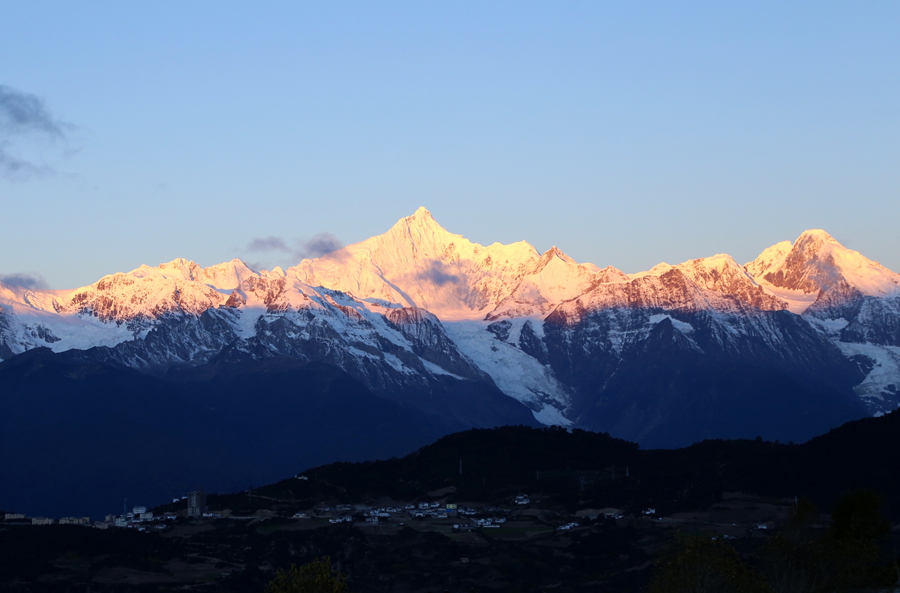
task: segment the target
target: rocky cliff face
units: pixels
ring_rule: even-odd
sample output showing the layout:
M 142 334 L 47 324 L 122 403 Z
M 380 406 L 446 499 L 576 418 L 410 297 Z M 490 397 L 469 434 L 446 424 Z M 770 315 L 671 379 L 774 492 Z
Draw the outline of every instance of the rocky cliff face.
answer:
M 31 291 L 0 286 L 0 358 L 7 359 L 38 346 L 152 373 L 186 373 L 193 367 L 286 357 L 335 365 L 381 396 L 451 419 L 459 426 L 499 424 L 528 410 L 541 422 L 607 430 L 651 444 L 674 445 L 694 437 L 740 435 L 738 408 L 757 431 L 766 434 L 766 418 L 792 410 L 795 433 L 788 418 L 770 424 L 797 439 L 854 415 L 882 413 L 900 405 L 900 276 L 842 245 L 823 231 L 806 231 L 794 242 L 777 243 L 744 267 L 722 254 L 633 274 L 576 262 L 555 247 L 542 254 L 526 243 L 480 246 L 443 229 L 423 208 L 385 233 L 289 269 L 255 272 L 238 260 L 206 268 L 184 259 L 108 276 L 89 286 L 69 291 Z M 748 414 L 755 401 L 761 412 Z

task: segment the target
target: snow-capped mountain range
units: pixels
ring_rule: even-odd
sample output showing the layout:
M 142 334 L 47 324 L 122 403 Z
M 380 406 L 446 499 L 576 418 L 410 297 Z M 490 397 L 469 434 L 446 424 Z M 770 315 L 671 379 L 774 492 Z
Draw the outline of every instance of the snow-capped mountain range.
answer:
M 900 275 L 843 246 L 821 229 L 806 231 L 795 241 L 777 243 L 743 266 L 724 253 L 633 274 L 576 262 L 555 247 L 542 254 L 526 242 L 480 246 L 441 227 L 422 207 L 382 234 L 284 270 L 254 271 L 238 259 L 206 268 L 184 259 L 105 276 L 93 284 L 72 290 L 36 291 L 0 285 L 0 360 L 40 347 L 153 374 L 186 372 L 207 363 L 287 357 L 336 365 L 380 395 L 434 413 L 436 401 L 480 384 L 523 403 L 541 423 L 603 430 L 649 445 L 673 446 L 708 437 L 763 436 L 803 439 L 851 418 L 885 413 L 900 406 Z M 445 406 L 440 413 L 457 415 L 462 424 L 473 424 L 483 411 L 470 398 L 465 404 Z M 491 422 L 502 416 L 504 407 L 492 404 Z

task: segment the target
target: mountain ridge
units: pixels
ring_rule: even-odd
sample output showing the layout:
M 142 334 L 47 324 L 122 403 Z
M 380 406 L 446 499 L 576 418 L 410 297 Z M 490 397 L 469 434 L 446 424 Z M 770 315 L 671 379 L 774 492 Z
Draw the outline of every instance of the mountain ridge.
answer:
M 240 258 L 203 268 L 194 261 L 180 257 L 153 267 L 144 264 L 128 272 L 119 272 L 105 276 L 91 285 L 66 290 L 33 290 L 0 285 L 0 299 L 10 304 L 26 305 L 38 310 L 82 313 L 89 312 L 105 320 L 126 321 L 139 316 L 157 316 L 175 310 L 198 314 L 207 308 L 222 306 L 233 291 L 240 291 L 251 278 L 262 280 L 292 277 L 307 285 L 323 287 L 352 294 L 362 300 L 373 299 L 427 309 L 443 319 L 453 320 L 453 314 L 441 315 L 440 304 L 418 303 L 400 283 L 389 281 L 377 259 L 387 246 L 410 244 L 411 252 L 390 254 L 398 268 L 415 267 L 415 260 L 427 262 L 407 276 L 438 288 L 446 284 L 457 284 L 463 275 L 457 265 L 464 256 L 480 255 L 482 264 L 489 268 L 494 264 L 494 256 L 507 256 L 499 271 L 516 280 L 539 274 L 554 261 L 577 268 L 580 276 L 604 273 L 595 283 L 608 283 L 661 275 L 675 268 L 685 273 L 697 284 L 714 292 L 733 293 L 732 287 L 720 285 L 723 273 L 742 274 L 758 286 L 810 293 L 835 289 L 843 278 L 847 286 L 866 296 L 892 296 L 900 293 L 900 275 L 846 247 L 821 229 L 804 230 L 795 242 L 783 241 L 764 250 L 757 258 L 741 267 L 726 253 L 689 260 L 675 265 L 661 263 L 647 271 L 628 275 L 611 266 L 602 270 L 592 263 L 578 263 L 555 246 L 541 254 L 525 241 L 509 244 L 478 245 L 441 227 L 426 208 L 420 207 L 414 214 L 399 221 L 385 233 L 312 259 L 306 259 L 287 269 L 253 271 Z M 132 301 L 148 302 L 157 306 L 138 310 L 110 310 L 102 304 L 110 301 L 89 293 L 109 293 L 118 283 L 133 287 L 126 296 Z M 163 295 L 134 295 L 144 280 L 163 284 L 172 291 Z M 376 275 L 391 288 L 373 287 L 371 279 L 359 279 L 363 266 L 375 260 Z M 353 279 L 334 276 L 351 259 L 355 259 Z M 768 293 L 771 298 L 787 309 L 787 305 L 777 293 Z M 549 300 L 555 304 L 575 297 L 569 296 Z M 502 298 L 512 297 L 513 287 Z M 483 313 L 486 305 L 472 312 Z M 160 305 L 164 297 L 170 301 Z
M 666 371 L 692 377 L 684 385 L 719 385 L 697 378 L 715 371 L 715 364 L 732 365 L 730 373 L 782 377 L 783 393 L 829 393 L 870 414 L 886 413 L 900 404 L 900 275 L 842 245 L 823 230 L 804 231 L 796 241 L 776 243 L 743 267 L 726 253 L 656 267 L 634 274 L 577 262 L 555 246 L 541 254 L 526 242 L 481 246 L 443 228 L 423 206 L 382 234 L 288 268 L 256 271 L 237 259 L 205 268 L 186 258 L 106 276 L 89 286 L 66 291 L 34 291 L 0 286 L 0 360 L 43 345 L 57 351 L 82 350 L 102 361 L 157 374 L 200 366 L 214 360 L 249 360 L 285 356 L 335 365 L 380 395 L 417 403 L 425 411 L 459 379 L 499 390 L 525 406 L 542 423 L 579 426 L 596 402 L 632 397 L 651 402 L 668 388 L 635 370 L 633 360 L 688 353 L 689 366 Z M 621 436 L 659 442 L 636 424 L 644 416 L 632 414 L 633 423 Z M 590 428 L 622 425 L 615 418 L 595 418 Z M 615 393 L 608 390 L 625 375 L 633 384 Z M 727 397 L 709 396 L 716 406 L 730 406 Z M 688 404 L 700 418 L 703 398 Z M 620 402 L 602 409 L 621 409 Z M 831 421 L 847 420 L 843 412 Z

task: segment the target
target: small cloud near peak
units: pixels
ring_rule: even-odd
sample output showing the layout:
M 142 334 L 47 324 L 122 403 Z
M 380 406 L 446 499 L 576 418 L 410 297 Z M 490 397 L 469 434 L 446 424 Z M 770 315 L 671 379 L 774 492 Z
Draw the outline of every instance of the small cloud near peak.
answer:
M 429 264 L 428 268 L 420 275 L 438 286 L 442 286 L 446 284 L 458 284 L 463 280 L 459 275 L 448 271 L 445 263 L 437 260 L 433 260 Z
M 44 290 L 49 288 L 49 286 L 43 277 L 39 274 L 19 273 L 4 275 L 0 274 L 0 283 L 11 288 L 17 288 L 29 290 Z
M 280 252 L 290 252 L 291 250 L 287 245 L 284 240 L 278 237 L 270 236 L 269 237 L 253 238 L 247 246 L 246 250 L 252 253 L 267 252 L 271 252 L 275 251 Z
M 310 258 L 320 257 L 329 253 L 333 252 L 342 248 L 343 244 L 339 239 L 330 233 L 326 232 L 315 234 L 311 239 L 302 243 L 301 250 L 304 254 L 303 257 Z
M 280 253 L 289 254 L 293 264 L 303 259 L 321 257 L 339 250 L 345 246 L 336 236 L 328 232 L 320 232 L 307 239 L 300 239 L 293 241 L 293 246 L 284 238 L 273 236 L 252 238 L 244 249 L 250 253 Z

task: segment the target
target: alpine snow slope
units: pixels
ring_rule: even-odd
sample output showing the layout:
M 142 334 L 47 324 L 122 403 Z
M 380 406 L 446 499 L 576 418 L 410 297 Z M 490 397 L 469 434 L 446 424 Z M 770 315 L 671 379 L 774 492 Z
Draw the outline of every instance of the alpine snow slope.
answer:
M 282 358 L 337 367 L 384 401 L 403 406 L 444 431 L 531 421 L 598 430 L 651 447 L 676 447 L 707 438 L 762 438 L 802 441 L 851 419 L 886 413 L 900 406 L 900 275 L 843 246 L 822 230 L 805 231 L 796 241 L 777 243 L 743 266 L 724 253 L 635 274 L 575 262 L 555 247 L 542 254 L 526 242 L 480 246 L 442 228 L 422 207 L 382 234 L 284 270 L 254 271 L 238 260 L 206 268 L 184 259 L 107 276 L 92 285 L 72 290 L 38 291 L 0 286 L 0 358 L 10 361 L 30 350 L 44 347 L 78 364 L 101 364 L 188 383 L 219 369 Z

